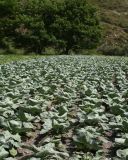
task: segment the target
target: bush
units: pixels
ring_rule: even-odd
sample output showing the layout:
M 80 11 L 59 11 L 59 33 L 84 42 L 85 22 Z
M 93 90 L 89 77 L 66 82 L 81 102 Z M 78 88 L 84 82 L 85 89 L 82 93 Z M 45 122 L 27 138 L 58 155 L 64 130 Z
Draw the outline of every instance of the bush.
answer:
M 128 45 L 125 45 L 122 50 L 124 56 L 128 56 Z
M 125 46 L 102 46 L 99 50 L 102 54 L 106 55 L 115 56 L 128 56 L 128 45 L 123 45 Z

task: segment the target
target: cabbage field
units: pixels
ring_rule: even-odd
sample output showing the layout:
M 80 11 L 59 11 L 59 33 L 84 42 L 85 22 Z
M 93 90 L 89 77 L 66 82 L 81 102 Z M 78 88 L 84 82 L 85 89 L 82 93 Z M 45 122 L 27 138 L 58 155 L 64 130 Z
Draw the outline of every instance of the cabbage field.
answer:
M 30 60 L 19 62 L 14 62 L 2 65 L 0 65 L 0 160 L 81 160 L 128 160 L 128 59 L 121 57 L 75 56 L 50 56 L 52 57 L 37 58 Z

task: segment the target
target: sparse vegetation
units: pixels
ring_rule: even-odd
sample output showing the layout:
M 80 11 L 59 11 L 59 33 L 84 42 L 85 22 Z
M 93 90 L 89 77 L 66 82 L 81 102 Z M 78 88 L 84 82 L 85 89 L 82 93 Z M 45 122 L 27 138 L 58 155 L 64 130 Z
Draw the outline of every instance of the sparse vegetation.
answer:
M 117 54 L 114 52 L 113 54 L 112 51 L 113 49 L 119 51 L 121 54 L 122 55 L 126 49 L 128 42 L 128 5 L 128 1 L 126 0 L 104 0 L 89 0 L 92 4 L 96 5 L 99 10 L 99 14 L 101 18 L 102 25 L 103 31 L 103 37 L 102 41 L 98 47 L 98 50 L 102 50 L 102 52 L 103 54 L 119 55 L 117 52 Z M 111 53 L 108 52 L 110 51 Z M 124 55 L 126 55 L 125 53 Z

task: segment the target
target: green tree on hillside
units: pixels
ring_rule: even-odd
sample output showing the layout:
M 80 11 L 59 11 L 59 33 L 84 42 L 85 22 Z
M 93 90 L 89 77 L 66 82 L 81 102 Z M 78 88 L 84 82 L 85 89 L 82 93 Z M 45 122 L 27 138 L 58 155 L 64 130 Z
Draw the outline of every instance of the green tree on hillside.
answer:
M 54 22 L 51 26 L 52 29 L 51 29 L 58 41 L 61 49 L 62 47 L 65 54 L 68 54 L 70 50 L 85 49 L 89 49 L 95 47 L 100 40 L 101 36 L 101 30 L 99 22 L 97 15 L 96 9 L 90 5 L 88 4 L 86 0 L 79 0 L 81 1 L 75 0 L 65 0 L 62 7 L 61 6 L 58 14 Z
M 24 2 L 21 2 L 22 9 L 16 19 L 17 26 L 16 33 L 16 42 L 19 48 L 20 47 L 24 47 L 30 52 L 40 53 L 44 52 L 45 48 L 52 45 L 54 37 L 52 36 L 50 32 L 48 32 L 48 27 L 45 23 L 52 20 L 48 19 L 46 20 L 48 21 L 44 21 L 45 17 L 46 8 L 46 3 L 48 7 L 50 6 L 50 2 L 49 4 L 47 0 L 47 3 L 46 2 L 46 0 L 29 0 Z M 47 13 L 46 13 L 47 15 L 49 14 Z
M 80 0 L 82 1 L 74 0 L 61 0 L 63 1 L 57 0 L 0 0 L 0 26 L 1 30 L 0 41 L 1 46 L 6 48 L 11 45 L 17 48 L 24 48 L 28 52 L 33 52 L 40 53 L 44 52 L 46 47 L 53 47 L 60 51 L 61 53 L 65 54 L 69 54 L 70 49 L 71 50 L 75 51 L 79 49 L 86 49 L 95 47 L 99 41 L 101 36 L 101 32 L 98 17 L 97 19 L 96 9 L 88 4 L 86 0 Z

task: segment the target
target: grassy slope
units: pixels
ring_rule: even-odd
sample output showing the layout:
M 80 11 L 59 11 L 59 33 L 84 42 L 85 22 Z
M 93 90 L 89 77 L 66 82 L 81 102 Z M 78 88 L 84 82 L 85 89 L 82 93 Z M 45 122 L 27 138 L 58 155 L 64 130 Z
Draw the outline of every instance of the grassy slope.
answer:
M 19 61 L 26 60 L 34 58 L 38 58 L 41 56 L 32 55 L 32 56 L 18 55 L 0 55 L 0 64 L 3 64 L 15 61 Z
M 128 44 L 128 0 L 90 0 L 88 1 L 95 5 L 99 8 L 99 12 L 102 23 L 103 29 L 103 40 L 101 44 L 101 46 L 107 45 L 112 46 L 118 46 L 123 47 L 123 46 Z

